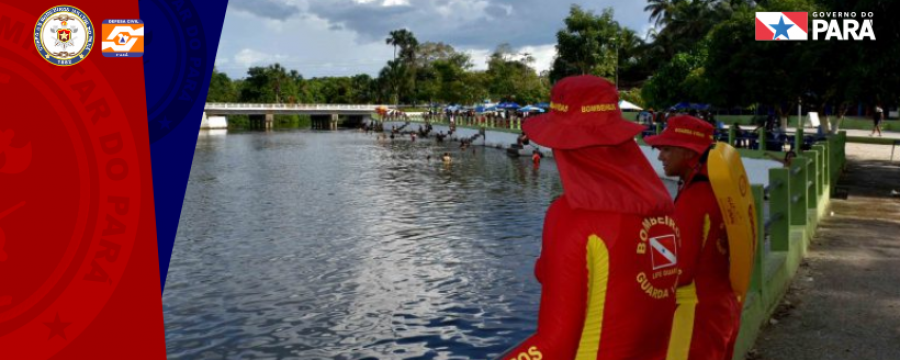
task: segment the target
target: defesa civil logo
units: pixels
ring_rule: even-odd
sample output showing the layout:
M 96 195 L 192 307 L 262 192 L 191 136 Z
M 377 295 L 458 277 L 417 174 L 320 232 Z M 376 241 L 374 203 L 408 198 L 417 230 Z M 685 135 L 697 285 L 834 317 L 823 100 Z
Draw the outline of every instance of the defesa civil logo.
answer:
M 102 54 L 106 57 L 142 57 L 144 50 L 144 23 L 139 19 L 108 19 L 103 21 L 102 26 Z
M 874 15 L 872 12 L 813 12 L 812 29 L 812 40 L 832 40 L 847 41 L 876 40 L 872 25 L 872 19 Z M 755 22 L 755 37 L 757 41 L 805 41 L 809 40 L 808 12 L 757 12 Z

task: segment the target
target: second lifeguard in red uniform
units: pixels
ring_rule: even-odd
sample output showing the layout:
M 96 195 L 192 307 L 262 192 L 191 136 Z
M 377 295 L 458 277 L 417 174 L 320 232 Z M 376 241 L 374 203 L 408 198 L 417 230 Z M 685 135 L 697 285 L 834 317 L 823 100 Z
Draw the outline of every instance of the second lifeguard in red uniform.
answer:
M 681 230 L 682 245 L 679 254 L 679 266 L 682 270 L 677 293 L 678 307 L 672 330 L 672 335 L 667 360 L 730 360 L 740 325 L 741 307 L 729 278 L 729 247 L 726 229 L 717 200 L 710 182 L 706 159 L 713 142 L 714 128 L 708 123 L 690 116 L 677 116 L 670 119 L 664 132 L 660 135 L 647 137 L 644 142 L 660 150 L 659 158 L 667 175 L 680 177 L 679 193 L 675 201 L 675 216 Z

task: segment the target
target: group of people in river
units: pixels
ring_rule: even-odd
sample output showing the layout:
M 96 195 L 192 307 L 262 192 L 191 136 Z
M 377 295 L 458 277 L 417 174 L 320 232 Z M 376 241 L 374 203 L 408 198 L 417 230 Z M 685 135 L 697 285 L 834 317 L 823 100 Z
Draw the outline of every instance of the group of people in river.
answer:
M 536 262 L 534 274 L 541 285 L 540 302 L 536 332 L 499 359 L 558 359 L 731 360 L 740 325 L 741 314 L 746 288 L 741 287 L 750 276 L 739 275 L 734 283 L 731 275 L 742 248 L 734 247 L 712 186 L 708 160 L 714 147 L 714 128 L 709 122 L 687 114 L 670 117 L 666 129 L 659 135 L 644 137 L 644 141 L 657 150 L 666 175 L 680 178 L 678 193 L 674 201 L 634 139 L 646 126 L 625 120 L 618 109 L 618 93 L 612 82 L 588 75 L 564 78 L 551 89 L 552 111 L 525 123 L 526 138 L 553 149 L 564 191 L 550 206 L 545 215 L 541 253 Z
M 446 134 L 443 130 L 434 133 L 433 125 L 427 123 L 423 126 L 418 126 L 417 130 L 413 131 L 403 130 L 408 124 L 398 127 L 394 124 L 387 135 L 383 132 L 378 133 L 377 138 L 380 142 L 389 139 L 392 141 L 403 136 L 409 136 L 411 142 L 415 142 L 417 138 L 428 138 L 433 135 L 437 143 L 443 143 L 448 137 L 459 142 L 459 147 L 460 151 L 467 151 L 471 146 L 473 155 L 476 153 L 476 148 L 472 147 L 474 140 L 480 136 L 484 136 L 483 132 L 468 138 L 460 137 L 461 138 L 452 137 L 456 129 L 455 126 L 451 126 Z M 453 161 L 449 152 L 445 152 L 440 158 L 445 164 L 449 164 Z M 365 124 L 361 127 L 361 131 L 365 131 L 368 135 L 375 125 Z M 425 160 L 430 160 L 432 155 L 427 155 Z

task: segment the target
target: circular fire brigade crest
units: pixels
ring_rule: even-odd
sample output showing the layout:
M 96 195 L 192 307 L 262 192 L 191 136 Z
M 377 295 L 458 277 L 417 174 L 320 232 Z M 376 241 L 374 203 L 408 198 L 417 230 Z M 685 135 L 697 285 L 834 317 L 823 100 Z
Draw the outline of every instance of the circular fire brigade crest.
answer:
M 79 9 L 69 5 L 60 5 L 52 8 L 43 13 L 37 22 L 34 31 L 34 38 L 36 49 L 44 59 L 54 65 L 63 66 L 75 65 L 86 57 L 92 48 L 94 40 L 94 30 L 91 22 L 87 15 Z

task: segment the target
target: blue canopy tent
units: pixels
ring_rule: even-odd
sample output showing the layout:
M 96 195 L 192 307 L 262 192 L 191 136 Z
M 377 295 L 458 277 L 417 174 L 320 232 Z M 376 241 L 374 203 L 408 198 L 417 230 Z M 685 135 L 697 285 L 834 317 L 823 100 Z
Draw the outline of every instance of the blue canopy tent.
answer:
M 541 113 L 545 112 L 545 110 L 535 106 L 529 105 L 526 106 L 518 109 L 519 112 L 537 112 Z
M 710 104 L 693 103 L 683 102 L 679 102 L 671 107 L 670 109 L 675 110 L 707 110 L 710 108 Z
M 497 108 L 502 109 L 517 109 L 521 107 L 519 104 L 512 102 L 503 102 L 498 105 L 497 104 Z
M 546 102 L 542 102 L 540 103 L 534 104 L 534 106 L 540 108 L 545 109 L 545 110 L 550 108 L 550 104 Z
M 497 111 L 498 110 L 497 105 L 491 105 L 489 106 L 477 106 L 475 109 L 476 112 L 481 113 L 493 111 Z

